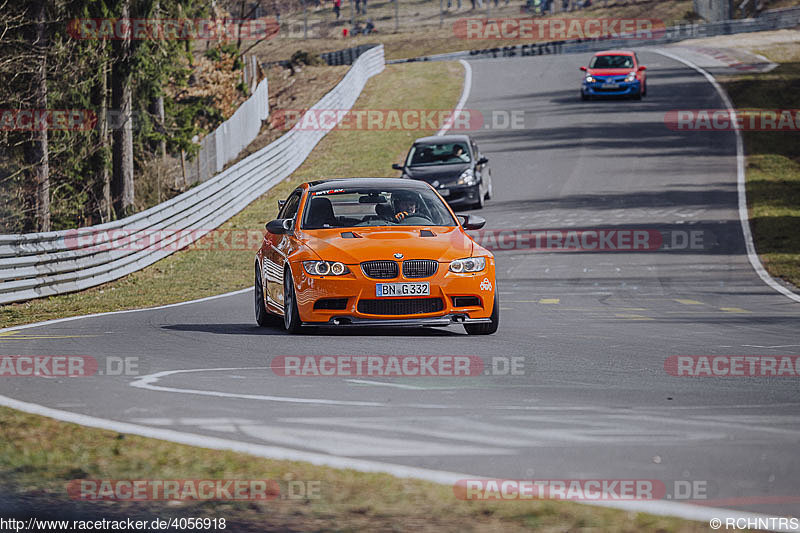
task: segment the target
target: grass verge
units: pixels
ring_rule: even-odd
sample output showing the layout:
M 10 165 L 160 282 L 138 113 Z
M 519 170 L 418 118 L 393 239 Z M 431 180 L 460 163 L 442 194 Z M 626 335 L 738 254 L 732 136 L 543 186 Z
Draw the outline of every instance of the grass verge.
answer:
M 746 169 L 747 201 L 756 249 L 767 271 L 772 275 L 800 287 L 800 209 L 800 137 L 797 131 L 778 132 L 744 132 L 744 143 L 747 156 Z M 770 73 L 746 75 L 721 79 L 737 109 L 800 110 L 800 42 L 781 44 L 754 50 L 780 65 Z
M 602 531 L 636 532 L 641 531 L 678 532 L 705 531 L 704 524 L 648 515 L 554 501 L 502 502 L 461 501 L 455 498 L 451 487 L 387 475 L 334 469 L 297 462 L 270 460 L 227 451 L 209 450 L 64 423 L 0 407 L 0 423 L 5 437 L 0 441 L 0 486 L 4 489 L 2 507 L 17 501 L 18 508 L 4 509 L 4 517 L 74 520 L 168 519 L 186 517 L 226 518 L 228 531 L 246 532 L 289 531 L 461 531 L 574 531 L 592 528 Z M 67 498 L 67 484 L 75 479 L 110 480 L 210 480 L 276 480 L 283 494 L 288 494 L 288 481 L 313 483 L 318 490 L 318 498 L 277 499 L 264 502 L 201 501 L 142 502 L 80 501 Z
M 414 138 L 432 133 L 428 131 L 342 131 L 330 132 L 320 143 L 303 165 L 289 178 L 258 199 L 222 226 L 220 230 L 253 230 L 259 241 L 250 243 L 214 242 L 209 238 L 202 240 L 193 247 L 176 253 L 143 270 L 116 281 L 84 291 L 45 298 L 0 307 L 0 323 L 4 327 L 44 320 L 84 314 L 160 305 L 209 296 L 250 286 L 253 281 L 253 258 L 266 222 L 272 219 L 277 211 L 277 200 L 285 198 L 298 183 L 323 177 L 373 176 L 396 176 L 390 165 L 401 160 Z M 459 63 L 438 63 L 391 65 L 384 72 L 369 81 L 354 108 L 360 109 L 452 109 L 459 98 L 463 82 L 463 69 Z

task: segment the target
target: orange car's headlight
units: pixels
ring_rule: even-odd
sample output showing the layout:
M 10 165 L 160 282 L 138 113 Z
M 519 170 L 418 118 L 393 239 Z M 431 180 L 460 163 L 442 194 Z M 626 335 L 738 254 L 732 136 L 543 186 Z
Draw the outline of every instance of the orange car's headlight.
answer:
M 474 257 L 470 258 L 465 258 L 452 261 L 449 268 L 451 272 L 460 273 L 479 272 L 485 269 L 486 261 L 484 257 Z
M 303 264 L 304 269 L 309 275 L 324 276 L 331 275 L 338 276 L 350 273 L 349 267 L 340 262 L 318 261 L 304 261 Z

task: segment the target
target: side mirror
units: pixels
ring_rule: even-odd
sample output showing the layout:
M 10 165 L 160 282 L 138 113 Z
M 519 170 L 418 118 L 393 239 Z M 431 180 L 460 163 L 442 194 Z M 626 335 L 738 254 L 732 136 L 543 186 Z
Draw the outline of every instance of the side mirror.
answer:
M 477 164 L 478 165 L 483 165 L 489 162 L 488 158 L 484 157 L 482 157 L 478 159 Z
M 643 65 L 642 65 L 638 67 L 638 71 L 643 71 L 647 70 L 647 67 Z
M 403 170 L 403 166 L 399 164 L 392 164 L 392 167 L 393 169 L 402 171 Z
M 581 66 L 580 69 L 582 71 L 587 71 L 587 67 L 585 66 Z
M 466 230 L 477 230 L 482 228 L 486 225 L 486 220 L 482 217 L 475 215 L 466 214 L 464 215 L 458 215 L 457 217 L 461 223 L 462 227 Z
M 278 200 L 278 207 L 279 211 L 281 210 L 286 203 L 286 200 Z
M 292 219 L 276 219 L 271 221 L 266 224 L 266 230 L 270 233 L 278 235 L 290 233 L 292 231 L 294 223 Z

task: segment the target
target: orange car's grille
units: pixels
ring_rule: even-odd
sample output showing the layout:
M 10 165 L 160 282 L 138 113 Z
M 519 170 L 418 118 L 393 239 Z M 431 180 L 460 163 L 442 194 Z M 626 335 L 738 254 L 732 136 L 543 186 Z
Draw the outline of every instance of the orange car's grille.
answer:
M 433 276 L 438 269 L 438 262 L 433 260 L 407 260 L 403 262 L 403 275 L 407 278 L 423 278 Z
M 362 272 L 368 277 L 375 279 L 392 279 L 398 277 L 399 270 L 397 262 L 391 261 L 369 261 L 361 263 Z
M 360 313 L 378 315 L 406 315 L 430 313 L 441 311 L 444 309 L 444 303 L 441 298 L 386 298 L 382 299 L 365 299 L 359 300 L 357 308 Z

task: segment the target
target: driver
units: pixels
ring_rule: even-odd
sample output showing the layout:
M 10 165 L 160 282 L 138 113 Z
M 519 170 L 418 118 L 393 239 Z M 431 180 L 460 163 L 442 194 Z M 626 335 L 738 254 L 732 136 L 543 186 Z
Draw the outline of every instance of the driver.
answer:
M 452 157 L 457 158 L 465 162 L 469 162 L 469 156 L 465 152 L 461 145 L 455 145 L 452 151 Z
M 399 222 L 410 216 L 412 216 L 417 212 L 418 202 L 416 194 L 405 192 L 398 192 L 393 195 L 393 204 L 395 211 L 394 220 Z

